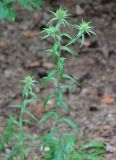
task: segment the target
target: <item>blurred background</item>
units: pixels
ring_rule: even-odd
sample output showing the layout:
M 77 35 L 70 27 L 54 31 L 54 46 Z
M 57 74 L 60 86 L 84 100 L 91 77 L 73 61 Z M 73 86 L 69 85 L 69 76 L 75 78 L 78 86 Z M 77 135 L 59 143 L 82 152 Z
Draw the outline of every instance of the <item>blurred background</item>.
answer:
M 76 44 L 76 51 L 78 58 L 73 58 L 67 55 L 68 59 L 66 63 L 66 72 L 78 79 L 79 83 L 75 91 L 65 91 L 64 96 L 72 107 L 73 108 L 72 113 L 75 118 L 75 120 L 81 129 L 82 134 L 87 136 L 89 132 L 89 137 L 97 138 L 104 141 L 109 144 L 109 156 L 110 160 L 115 160 L 116 146 L 116 1 L 114 0 L 43 0 L 43 6 L 38 10 L 28 11 L 16 4 L 17 13 L 15 22 L 11 22 L 4 20 L 0 21 L 0 122 L 1 129 L 6 117 L 13 112 L 9 105 L 21 101 L 21 89 L 22 85 L 20 80 L 24 79 L 25 76 L 32 75 L 38 82 L 35 89 L 40 99 L 42 99 L 54 90 L 51 83 L 46 89 L 41 84 L 41 78 L 47 75 L 54 66 L 50 59 L 50 54 L 45 53 L 45 49 L 49 48 L 52 44 L 52 42 L 48 40 L 42 40 L 40 33 L 46 26 L 48 21 L 52 16 L 49 11 L 54 11 L 60 7 L 68 10 L 71 15 L 70 20 L 71 22 L 76 24 L 80 23 L 82 19 L 86 21 L 91 21 L 91 23 L 94 27 L 94 32 L 98 35 L 96 36 L 87 37 L 83 48 L 79 48 L 79 44 Z M 40 102 L 33 107 L 33 112 L 39 113 L 39 109 L 42 107 Z M 73 30 L 70 34 L 74 35 Z M 55 102 L 51 102 L 53 106 Z

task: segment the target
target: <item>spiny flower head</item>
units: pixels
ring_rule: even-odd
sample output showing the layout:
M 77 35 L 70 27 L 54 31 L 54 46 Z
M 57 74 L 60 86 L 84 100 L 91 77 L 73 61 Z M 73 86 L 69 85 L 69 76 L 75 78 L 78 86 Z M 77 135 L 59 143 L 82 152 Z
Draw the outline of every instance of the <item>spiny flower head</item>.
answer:
M 90 33 L 95 34 L 92 30 L 93 26 L 90 25 L 91 22 L 86 22 L 82 20 L 83 21 L 79 24 L 81 25 L 76 25 L 76 28 L 80 30 L 79 31 L 83 33 L 88 33 L 86 34 L 90 35 Z
M 65 27 L 65 24 L 69 25 L 69 24 L 66 19 L 67 18 L 71 15 L 69 13 L 68 15 L 68 10 L 65 10 L 60 7 L 59 10 L 58 8 L 56 12 L 52 12 L 54 16 L 54 18 L 52 18 L 49 22 L 49 24 L 54 21 L 57 20 L 61 22 L 62 22 L 62 23 Z
M 47 28 L 44 28 L 44 30 L 42 32 L 47 34 L 42 38 L 46 38 L 50 36 L 50 37 L 54 37 L 55 39 L 55 33 L 56 35 L 57 28 L 53 26 L 51 26 Z
M 34 96 L 33 90 L 32 92 L 33 86 L 34 86 L 36 81 L 34 80 L 33 79 L 31 76 L 29 76 L 25 77 L 25 79 L 23 81 L 24 85 L 23 92 L 23 96 L 29 97 L 27 96 L 33 95 Z
M 60 20 L 66 19 L 67 18 L 69 14 L 67 12 L 69 11 L 65 10 L 64 10 L 60 7 L 61 8 L 57 10 L 55 14 L 54 12 L 55 17 Z
M 23 83 L 27 86 L 33 86 L 36 81 L 34 80 L 33 79 L 30 75 L 26 77 L 25 78 L 23 81 Z
M 90 22 L 86 22 L 82 20 L 83 21 L 79 24 L 81 25 L 75 25 L 75 26 L 79 31 L 77 35 L 77 38 L 75 39 L 81 38 L 81 48 L 84 43 L 85 39 L 85 34 L 88 34 L 90 37 L 90 33 L 91 34 L 97 35 L 92 31 L 93 26 L 90 25 Z

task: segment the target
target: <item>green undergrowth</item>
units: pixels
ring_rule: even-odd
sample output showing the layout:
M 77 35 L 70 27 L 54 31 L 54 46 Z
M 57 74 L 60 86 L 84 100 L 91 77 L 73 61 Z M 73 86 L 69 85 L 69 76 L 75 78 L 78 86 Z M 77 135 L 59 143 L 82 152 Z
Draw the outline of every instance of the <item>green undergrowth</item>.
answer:
M 9 19 L 7 20 L 13 21 L 15 20 L 16 14 L 15 4 L 18 4 L 26 9 L 30 10 L 31 11 L 33 9 L 40 8 L 43 2 L 43 0 L 0 0 L 0 20 L 5 19 Z

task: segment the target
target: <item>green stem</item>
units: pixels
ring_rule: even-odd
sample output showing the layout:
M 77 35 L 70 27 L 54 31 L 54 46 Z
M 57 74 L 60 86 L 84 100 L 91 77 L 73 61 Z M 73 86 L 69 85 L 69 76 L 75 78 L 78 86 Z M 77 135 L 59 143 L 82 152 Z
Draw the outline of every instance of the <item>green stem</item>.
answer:
M 23 127 L 23 117 L 27 103 L 27 98 L 28 97 L 24 98 L 22 105 L 22 106 L 20 114 L 19 125 L 19 129 L 18 136 L 20 144 L 21 150 L 23 150 L 24 146 L 24 140 Z M 24 153 L 23 155 L 22 153 L 21 156 L 24 160 L 25 156 Z
M 57 125 L 59 138 L 59 145 L 62 152 L 61 154 L 62 158 L 61 160 L 65 160 L 64 156 L 64 152 L 62 144 L 62 133 L 60 129 L 59 122 L 61 117 L 60 114 L 59 110 L 59 106 L 56 107 L 58 115 Z M 62 38 L 60 29 L 60 25 L 59 26 L 59 30 L 58 28 L 59 34 L 59 41 L 58 39 L 59 43 L 58 41 L 59 45 L 59 51 L 58 62 L 60 60 L 61 56 L 61 42 Z M 58 72 L 58 76 L 57 81 L 58 79 L 56 86 L 56 90 L 57 98 L 59 96 L 58 89 L 60 86 L 60 82 L 62 79 L 61 74 L 62 73 Z M 59 68 L 57 64 L 57 70 Z M 60 22 L 58 23 L 60 24 Z

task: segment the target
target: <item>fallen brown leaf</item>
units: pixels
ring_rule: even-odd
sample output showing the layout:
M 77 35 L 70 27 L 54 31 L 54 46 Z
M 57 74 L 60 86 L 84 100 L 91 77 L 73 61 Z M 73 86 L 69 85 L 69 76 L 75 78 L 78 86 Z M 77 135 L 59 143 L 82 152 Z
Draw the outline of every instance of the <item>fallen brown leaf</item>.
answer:
M 39 33 L 37 31 L 33 32 L 35 31 L 31 31 L 27 30 L 29 31 L 23 31 L 22 34 L 24 37 L 29 38 L 33 38 L 38 37 Z
M 114 101 L 114 96 L 104 96 L 102 97 L 100 102 L 103 104 L 112 104 Z
M 41 63 L 40 60 L 37 60 L 28 65 L 28 68 L 31 68 L 40 66 Z
M 82 15 L 86 12 L 85 11 L 80 5 L 77 5 L 76 8 L 76 14 L 78 15 Z

